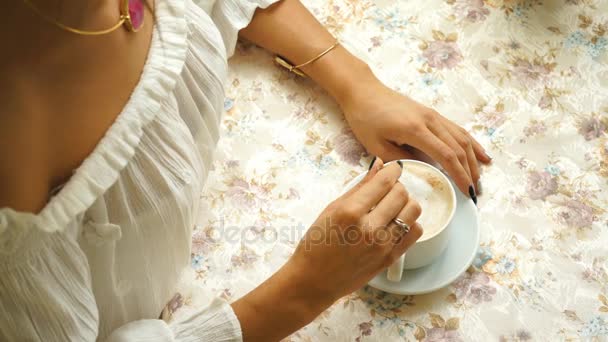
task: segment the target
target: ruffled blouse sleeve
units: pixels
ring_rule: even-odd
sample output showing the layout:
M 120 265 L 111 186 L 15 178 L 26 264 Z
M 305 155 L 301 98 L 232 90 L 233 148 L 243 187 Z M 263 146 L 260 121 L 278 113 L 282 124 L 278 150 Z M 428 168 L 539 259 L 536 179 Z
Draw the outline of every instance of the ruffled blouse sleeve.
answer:
M 229 304 L 223 300 L 215 299 L 210 305 L 198 312 L 194 312 L 187 316 L 175 320 L 168 324 L 161 320 L 140 320 L 128 323 L 113 332 L 106 342 L 148 341 L 153 342 L 158 342 L 173 341 L 177 342 L 188 341 L 220 341 L 231 342 L 242 341 L 241 329 L 238 320 Z
M 250 23 L 257 8 L 266 8 L 279 0 L 197 0 L 196 3 L 208 13 L 216 25 L 221 34 L 228 57 L 233 56 L 238 37 L 238 32 Z
M 76 226 L 63 228 L 39 226 L 36 216 L 14 212 L 9 209 L 1 209 L 0 214 L 0 315 L 0 341 L 97 341 L 99 322 L 98 307 L 92 290 L 91 275 L 86 256 L 77 242 Z M 135 341 L 163 342 L 176 341 L 242 341 L 240 325 L 228 302 L 216 299 L 208 306 L 183 317 L 178 317 L 170 323 L 157 319 L 147 319 L 128 322 L 111 333 L 107 340 L 112 342 Z

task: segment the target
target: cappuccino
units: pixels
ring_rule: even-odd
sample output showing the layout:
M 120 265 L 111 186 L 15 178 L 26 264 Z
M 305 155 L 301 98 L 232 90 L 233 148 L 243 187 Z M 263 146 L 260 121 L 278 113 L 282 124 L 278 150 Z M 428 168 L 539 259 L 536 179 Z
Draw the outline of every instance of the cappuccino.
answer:
M 403 162 L 403 171 L 399 180 L 405 187 L 409 194 L 409 198 L 414 199 L 419 203 L 422 209 L 421 215 L 416 221 L 422 226 L 423 234 L 418 241 L 421 242 L 432 237 L 445 228 L 451 218 L 455 204 L 454 201 L 454 191 L 450 184 L 447 183 L 446 179 L 439 171 L 424 164 L 405 160 Z

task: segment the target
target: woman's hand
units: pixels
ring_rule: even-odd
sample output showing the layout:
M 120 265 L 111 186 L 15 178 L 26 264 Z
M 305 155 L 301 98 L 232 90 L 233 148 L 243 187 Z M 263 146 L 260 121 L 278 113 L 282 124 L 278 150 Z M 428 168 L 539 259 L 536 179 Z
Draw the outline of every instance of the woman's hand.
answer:
M 382 169 L 382 161 L 377 159 L 368 174 L 361 183 L 329 205 L 311 227 L 297 248 L 290 262 L 295 267 L 307 274 L 307 286 L 316 289 L 321 296 L 337 299 L 362 287 L 379 272 L 389 266 L 413 244 L 422 234 L 422 228 L 415 222 L 421 213 L 421 208 L 415 200 L 409 198 L 403 185 L 397 181 L 402 172 L 398 163 L 393 163 Z M 392 222 L 398 216 L 411 227 L 410 232 L 404 235 L 402 230 Z
M 356 87 L 339 101 L 346 118 L 356 137 L 370 153 L 386 160 L 392 160 L 413 157 L 403 146 L 414 147 L 439 162 L 454 180 L 460 190 L 476 200 L 477 183 L 480 176 L 477 160 L 487 164 L 492 160 L 485 152 L 482 146 L 465 130 L 431 109 L 413 100 L 390 89 L 372 77 L 370 82 L 361 83 L 360 90 Z
M 409 198 L 404 186 L 397 181 L 401 173 L 401 166 L 395 162 L 385 167 L 380 159 L 376 159 L 366 177 L 355 187 L 329 205 L 314 222 L 288 262 L 268 280 L 243 298 L 231 305 L 240 321 L 245 340 L 278 340 L 309 322 L 339 298 L 363 286 L 379 272 L 390 265 L 412 245 L 422 234 L 422 229 L 416 222 L 422 210 L 417 202 Z M 397 216 L 412 228 L 407 233 L 392 222 Z
M 488 164 L 490 159 L 479 144 L 464 130 L 443 117 L 431 109 L 391 90 L 378 81 L 368 66 L 340 45 L 329 53 L 314 62 L 300 69 L 333 96 L 341 106 L 354 133 L 370 153 L 388 160 L 410 157 L 401 146 L 408 145 L 418 149 L 440 163 L 455 181 L 461 191 L 475 199 L 475 190 L 479 174 L 477 160 Z M 257 13 L 249 26 L 240 32 L 240 35 L 286 58 L 296 65 L 310 60 L 335 43 L 335 39 L 315 19 L 298 0 L 286 0 Z

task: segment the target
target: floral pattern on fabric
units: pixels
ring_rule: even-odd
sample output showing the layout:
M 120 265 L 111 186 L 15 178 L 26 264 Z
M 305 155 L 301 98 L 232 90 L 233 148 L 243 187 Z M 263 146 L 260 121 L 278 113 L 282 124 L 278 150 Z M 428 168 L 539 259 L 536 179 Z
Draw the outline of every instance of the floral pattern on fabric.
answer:
M 466 127 L 494 156 L 493 164 L 484 168 L 479 208 L 482 235 L 478 253 L 471 267 L 451 285 L 434 293 L 420 296 L 396 296 L 366 287 L 342 299 L 307 326 L 285 340 L 292 341 L 608 341 L 608 16 L 607 0 L 433 0 L 425 1 L 311 0 L 304 3 L 352 51 L 368 62 L 383 81 Z M 257 286 L 283 264 L 307 228 L 327 204 L 339 195 L 343 186 L 366 168 L 371 158 L 351 134 L 334 102 L 321 89 L 274 66 L 270 55 L 251 45 L 240 44 L 231 64 L 222 136 L 203 198 L 205 203 L 193 240 L 192 265 L 198 286 L 233 301 Z

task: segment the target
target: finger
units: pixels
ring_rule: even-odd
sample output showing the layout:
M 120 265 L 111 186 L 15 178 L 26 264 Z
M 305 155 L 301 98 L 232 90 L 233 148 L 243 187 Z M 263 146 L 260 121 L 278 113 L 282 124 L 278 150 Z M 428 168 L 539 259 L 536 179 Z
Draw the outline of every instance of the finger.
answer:
M 396 243 L 389 255 L 389 265 L 402 255 L 422 236 L 423 232 L 423 228 L 416 222 L 410 225 L 410 231 L 401 238 L 398 243 Z
M 412 226 L 420 216 L 422 212 L 422 209 L 418 201 L 414 199 L 410 199 L 396 217 L 399 218 L 407 224 Z
M 475 153 L 473 149 L 472 143 L 468 135 L 464 135 L 460 127 L 448 121 L 445 126 L 450 132 L 460 146 L 465 150 L 467 157 L 467 161 L 473 185 L 475 189 L 476 193 L 479 193 L 477 186 L 480 175 L 479 167 Z
M 384 160 L 388 161 L 404 159 L 414 159 L 413 155 L 402 147 L 396 145 L 388 141 L 386 141 L 382 144 L 381 151 L 383 151 L 379 154 Z
M 392 220 L 404 209 L 408 201 L 408 194 L 404 186 L 399 182 L 397 182 L 390 191 L 376 206 L 368 215 L 371 226 L 375 228 L 387 227 Z
M 470 170 L 466 152 L 462 147 L 460 142 L 453 136 L 447 125 L 441 124 L 429 126 L 429 129 L 440 139 L 456 153 L 459 162 L 464 169 L 468 176 L 470 181 L 469 184 L 472 184 L 471 170 Z
M 465 150 L 467 154 L 468 163 L 471 174 L 473 185 L 477 194 L 479 193 L 478 184 L 480 177 L 480 173 L 477 159 L 471 143 L 468 143 L 466 147 L 465 145 Z
M 347 199 L 349 205 L 359 212 L 364 211 L 366 215 L 371 208 L 377 205 L 381 199 L 385 197 L 394 186 L 402 172 L 402 168 L 400 164 L 396 163 L 391 163 L 386 165 L 373 176 L 369 181 L 364 184 Z
M 400 219 L 411 228 L 416 222 L 416 221 L 420 216 L 422 212 L 421 207 L 417 201 L 411 198 L 396 217 Z M 394 242 L 399 242 L 405 233 L 404 229 L 395 223 L 391 222 L 388 227 Z
M 468 196 L 469 192 L 468 188 L 471 184 L 470 178 L 465 169 L 460 162 L 455 152 L 432 132 L 428 129 L 419 133 L 417 138 L 415 147 L 424 151 L 430 155 L 435 161 L 439 162 L 442 166 L 454 180 L 459 189 Z
M 480 177 L 480 173 L 479 169 L 478 162 L 471 144 L 469 143 L 465 150 L 467 154 L 467 157 L 473 185 L 475 190 L 475 193 L 479 194 L 478 184 L 479 182 Z
M 467 131 L 463 128 L 460 128 L 462 133 L 466 135 L 469 139 L 472 145 L 473 150 L 477 159 L 483 163 L 485 164 L 489 164 L 492 160 L 492 158 L 488 155 L 486 151 L 480 143 Z
M 373 158 L 369 166 L 369 170 L 363 179 L 358 183 L 341 196 L 344 198 L 347 198 L 359 189 L 373 178 L 384 165 L 383 160 L 377 157 L 373 157 Z
M 448 126 L 452 128 L 456 128 L 459 132 L 468 138 L 472 145 L 476 158 L 482 162 L 482 163 L 487 164 L 491 162 L 492 158 L 488 155 L 486 151 L 480 143 L 465 129 L 446 118 L 442 116 L 439 116 L 446 126 Z

